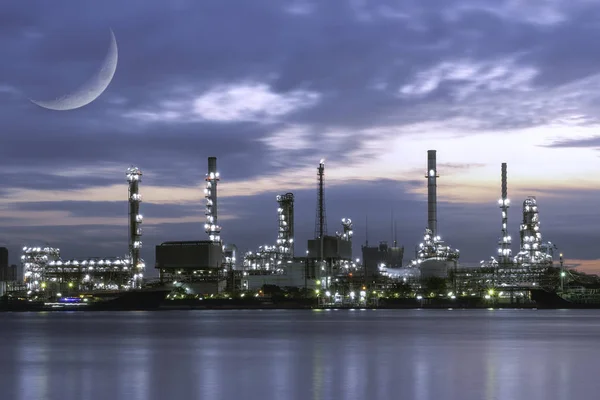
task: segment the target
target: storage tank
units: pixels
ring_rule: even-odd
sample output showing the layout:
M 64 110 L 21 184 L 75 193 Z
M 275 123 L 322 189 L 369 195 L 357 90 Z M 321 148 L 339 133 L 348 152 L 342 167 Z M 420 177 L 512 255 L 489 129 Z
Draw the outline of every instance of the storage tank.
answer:
M 441 278 L 445 279 L 448 278 L 448 273 L 454 265 L 454 261 L 443 260 L 437 259 L 424 259 L 420 264 L 421 278 L 423 279 L 435 277 L 436 278 Z

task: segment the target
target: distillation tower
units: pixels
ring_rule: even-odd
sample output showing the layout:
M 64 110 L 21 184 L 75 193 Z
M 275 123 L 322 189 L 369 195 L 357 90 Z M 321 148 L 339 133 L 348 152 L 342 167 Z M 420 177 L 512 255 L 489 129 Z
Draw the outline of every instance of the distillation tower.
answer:
M 221 243 L 220 232 L 222 228 L 218 225 L 217 206 L 217 185 L 220 179 L 219 173 L 217 170 L 217 161 L 216 157 L 208 157 L 208 172 L 205 179 L 206 181 L 205 193 L 206 203 L 206 212 L 205 210 L 206 218 L 205 231 L 209 236 L 209 240 L 214 243 Z
M 139 183 L 141 182 L 142 172 L 139 168 L 133 166 L 127 169 L 126 174 L 129 190 L 129 259 L 131 264 L 132 282 L 133 287 L 139 286 L 143 278 L 143 274 L 145 267 L 144 263 L 140 256 L 140 251 L 142 247 L 142 243 L 141 239 L 142 233 L 141 225 L 143 221 L 143 217 L 140 213 L 140 205 L 142 198 L 139 192 Z
M 546 244 L 542 243 L 542 235 L 540 229 L 540 224 L 537 201 L 534 196 L 529 196 L 523 203 L 523 220 L 520 226 L 520 251 L 515 258 L 515 262 L 520 265 L 527 266 L 541 266 L 551 264 L 553 257 L 551 244 Z
M 129 241 L 128 254 L 124 257 L 92 257 L 81 259 L 62 259 L 59 248 L 24 246 L 21 258 L 24 274 L 24 282 L 31 293 L 40 291 L 61 292 L 65 293 L 71 290 L 109 290 L 128 289 L 139 287 L 143 279 L 145 267 L 144 262 L 140 255 L 142 230 L 140 226 L 143 218 L 140 212 L 141 196 L 138 189 L 142 174 L 140 169 L 136 167 L 127 168 L 129 216 Z
M 446 245 L 438 234 L 437 217 L 437 179 L 439 176 L 437 172 L 436 150 L 428 150 L 427 172 L 425 176 L 428 184 L 428 226 L 425 230 L 423 242 L 419 244 L 416 253 L 416 259 L 412 261 L 411 266 L 420 268 L 421 278 L 437 277 L 447 277 L 448 269 L 451 265 L 455 265 L 459 257 L 459 251 L 451 248 L 450 246 Z
M 293 193 L 287 193 L 282 195 L 277 195 L 276 199 L 278 204 L 278 230 L 277 247 L 280 259 L 290 259 L 294 257 L 294 197 Z
M 336 236 L 342 240 L 347 241 L 351 241 L 353 236 L 353 224 L 350 218 L 342 218 L 341 222 L 342 226 L 342 232 L 336 232 Z
M 259 246 L 256 252 L 249 251 L 244 256 L 244 268 L 251 272 L 274 274 L 284 272 L 281 266 L 283 260 L 290 261 L 294 256 L 294 197 L 293 192 L 275 196 L 278 206 L 277 210 L 278 220 L 278 230 L 277 241 L 275 245 L 267 245 Z
M 502 233 L 498 245 L 499 245 L 498 252 L 498 263 L 502 266 L 508 266 L 511 262 L 511 236 L 509 235 L 507 226 L 508 220 L 508 211 L 510 204 L 507 194 L 507 163 L 501 163 L 501 197 L 498 202 L 502 215 Z

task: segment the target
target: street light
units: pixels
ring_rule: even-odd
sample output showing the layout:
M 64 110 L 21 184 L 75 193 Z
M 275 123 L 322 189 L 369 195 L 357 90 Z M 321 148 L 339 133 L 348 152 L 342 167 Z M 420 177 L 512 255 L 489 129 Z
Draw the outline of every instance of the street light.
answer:
M 559 254 L 560 258 L 560 265 L 561 273 L 560 271 L 561 283 L 561 292 L 565 291 L 564 290 L 564 278 L 566 275 L 563 264 L 563 254 L 561 253 Z

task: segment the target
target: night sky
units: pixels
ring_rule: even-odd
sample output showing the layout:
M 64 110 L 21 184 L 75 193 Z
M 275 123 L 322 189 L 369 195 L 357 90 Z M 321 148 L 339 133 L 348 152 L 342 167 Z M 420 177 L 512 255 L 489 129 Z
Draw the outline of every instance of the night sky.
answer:
M 0 244 L 8 247 L 16 264 L 23 244 L 48 244 L 61 248 L 63 257 L 124 256 L 127 250 L 127 187 L 124 170 L 134 164 L 143 170 L 144 257 L 153 275 L 155 245 L 168 240 L 205 240 L 203 180 L 209 156 L 217 156 L 221 178 L 219 210 L 223 239 L 244 251 L 275 242 L 277 221 L 275 195 L 292 191 L 296 196 L 296 254 L 304 254 L 306 240 L 314 236 L 317 168 L 320 158 L 326 158 L 326 206 L 329 234 L 341 229 L 340 219 L 347 216 L 355 222 L 355 257 L 365 240 L 365 219 L 368 215 L 370 243 L 392 239 L 391 216 L 393 211 L 399 242 L 406 247 L 406 262 L 422 237 L 427 221 L 425 174 L 428 148 L 438 150 L 439 193 L 438 222 L 440 234 L 451 246 L 460 249 L 462 262 L 474 264 L 495 254 L 501 230 L 500 197 L 500 163 L 508 162 L 509 226 L 516 255 L 522 202 L 527 195 L 537 195 L 543 239 L 555 242 L 570 264 L 600 271 L 598 196 L 600 91 L 600 4 L 592 0 L 538 1 L 313 1 L 79 1 L 6 2 L 0 15 L 0 132 Z M 91 78 L 105 58 L 112 28 L 119 47 L 119 65 L 111 85 L 95 102 L 74 111 L 49 111 L 32 104 L 27 98 L 47 100 L 69 93 Z

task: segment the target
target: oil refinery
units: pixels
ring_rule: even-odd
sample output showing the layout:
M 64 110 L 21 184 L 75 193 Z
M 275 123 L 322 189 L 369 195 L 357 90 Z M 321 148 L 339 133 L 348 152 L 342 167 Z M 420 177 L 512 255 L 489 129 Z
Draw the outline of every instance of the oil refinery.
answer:
M 145 268 L 145 264 L 140 255 L 143 217 L 140 213 L 140 205 L 142 198 L 139 190 L 142 174 L 141 170 L 136 167 L 126 169 L 126 177 L 129 189 L 128 193 L 129 211 L 129 239 L 128 254 L 122 257 L 105 258 L 61 259 L 59 248 L 24 246 L 22 252 L 21 259 L 23 274 L 23 282 L 29 294 L 44 292 L 52 292 L 57 293 L 80 289 L 91 290 L 124 290 L 142 287 Z
M 553 242 L 543 242 L 537 199 L 530 196 L 523 201 L 519 251 L 512 257 L 512 239 L 508 232 L 509 201 L 506 162 L 501 165 L 501 195 L 498 203 L 501 213 L 497 253 L 473 268 L 459 264 L 460 252 L 442 240 L 438 226 L 437 181 L 439 177 L 436 150 L 428 150 L 425 176 L 427 188 L 427 223 L 421 243 L 417 245 L 413 259 L 404 262 L 404 246 L 399 245 L 395 236 L 395 221 L 392 221 L 393 243 L 381 241 L 375 246 L 368 246 L 368 227 L 366 243 L 360 248 L 362 258 L 353 260 L 353 220 L 347 217 L 341 219 L 338 231 L 332 235 L 328 234 L 325 189 L 325 160 L 321 160 L 316 169 L 316 197 L 314 237 L 308 240 L 306 254 L 298 255 L 295 251 L 295 196 L 291 192 L 274 195 L 273 242 L 265 244 L 240 256 L 236 245 L 222 241 L 228 234 L 219 226 L 218 186 L 221 179 L 217 166 L 217 157 L 209 157 L 204 186 L 205 224 L 206 240 L 166 241 L 155 247 L 155 267 L 159 275 L 158 285 L 169 288 L 169 299 L 200 299 L 204 297 L 248 293 L 261 297 L 268 290 L 282 290 L 287 293 L 300 293 L 302 297 L 315 299 L 320 306 L 351 306 L 406 299 L 419 302 L 419 307 L 432 302 L 479 298 L 512 304 L 525 304 L 532 301 L 532 293 L 540 289 L 548 291 L 564 290 L 566 282 L 577 282 L 590 278 L 564 269 L 562 256 Z M 120 257 L 104 258 L 62 259 L 59 248 L 28 246 L 23 247 L 21 259 L 24 276 L 20 291 L 26 290 L 28 296 L 45 296 L 66 293 L 116 291 L 125 292 L 139 289 L 148 283 L 144 278 L 145 264 L 140 255 L 142 228 L 140 184 L 143 173 L 136 166 L 126 169 L 129 212 L 128 218 L 129 240 L 126 254 Z

